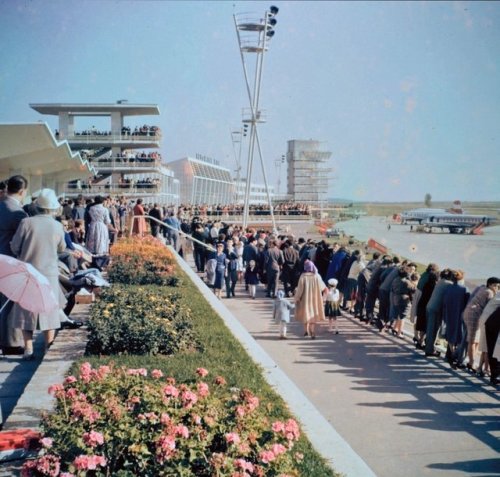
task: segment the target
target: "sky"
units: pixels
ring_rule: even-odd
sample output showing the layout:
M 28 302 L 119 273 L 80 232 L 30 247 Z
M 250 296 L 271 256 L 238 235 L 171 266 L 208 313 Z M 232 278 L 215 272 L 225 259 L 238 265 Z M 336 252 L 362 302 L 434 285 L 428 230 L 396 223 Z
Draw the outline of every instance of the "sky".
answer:
M 428 192 L 434 200 L 500 200 L 500 2 L 312 2 L 298 1 L 250 2 L 213 1 L 11 0 L 0 2 L 0 123 L 46 121 L 52 129 L 57 128 L 57 118 L 32 111 L 28 103 L 112 103 L 124 98 L 131 104 L 158 104 L 161 116 L 129 118 L 127 125 L 158 124 L 163 134 L 161 153 L 166 162 L 199 153 L 214 158 L 233 171 L 237 166 L 230 132 L 241 128 L 242 109 L 249 107 L 233 14 L 253 13 L 256 18 L 263 17 L 271 4 L 279 7 L 274 36 L 264 57 L 260 105 L 268 120 L 258 127 L 265 169 L 270 183 L 286 192 L 286 164 L 277 167 L 290 139 L 312 139 L 321 141 L 323 150 L 331 152 L 330 196 L 359 201 L 422 201 Z M 80 119 L 76 128 L 107 127 L 99 122 Z M 257 156 L 253 181 L 262 181 L 261 166 Z M 254 67 L 256 54 L 244 55 L 250 74 Z M 246 171 L 247 143 L 243 141 L 242 166 Z

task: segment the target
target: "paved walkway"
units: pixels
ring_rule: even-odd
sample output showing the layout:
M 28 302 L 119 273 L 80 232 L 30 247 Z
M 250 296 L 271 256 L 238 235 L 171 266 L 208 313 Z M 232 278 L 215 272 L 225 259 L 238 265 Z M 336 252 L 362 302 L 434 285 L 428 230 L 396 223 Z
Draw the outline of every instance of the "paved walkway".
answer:
M 291 324 L 288 340 L 279 340 L 278 325 L 272 321 L 272 300 L 263 297 L 264 291 L 260 290 L 258 299 L 250 300 L 240 285 L 235 298 L 221 300 L 226 306 L 336 430 L 377 475 L 385 477 L 437 476 L 450 477 L 460 475 L 488 476 L 500 474 L 500 461 L 498 454 L 500 447 L 500 396 L 486 382 L 462 372 L 452 371 L 442 360 L 428 359 L 414 349 L 410 342 L 381 333 L 349 317 L 339 319 L 340 335 L 329 334 L 326 326 L 321 327 L 316 340 L 304 337 L 301 323 Z

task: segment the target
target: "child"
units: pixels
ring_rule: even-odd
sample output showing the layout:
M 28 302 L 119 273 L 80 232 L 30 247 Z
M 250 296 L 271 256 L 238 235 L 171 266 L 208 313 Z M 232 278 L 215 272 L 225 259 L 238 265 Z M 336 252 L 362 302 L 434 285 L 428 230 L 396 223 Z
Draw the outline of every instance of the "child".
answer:
M 329 332 L 333 332 L 333 325 L 335 325 L 335 334 L 339 334 L 337 322 L 337 317 L 341 316 L 340 307 L 340 294 L 337 288 L 338 280 L 334 278 L 328 279 L 328 290 L 325 299 L 325 315 L 329 321 Z
M 290 310 L 296 306 L 291 303 L 286 299 L 283 291 L 279 290 L 276 295 L 274 302 L 273 313 L 273 317 L 275 321 L 280 323 L 280 339 L 286 339 L 287 325 L 290 321 Z
M 256 292 L 256 288 L 259 283 L 258 271 L 255 260 L 250 260 L 249 264 L 246 269 L 245 274 L 245 283 L 247 283 L 249 288 L 249 292 L 252 299 L 255 299 Z

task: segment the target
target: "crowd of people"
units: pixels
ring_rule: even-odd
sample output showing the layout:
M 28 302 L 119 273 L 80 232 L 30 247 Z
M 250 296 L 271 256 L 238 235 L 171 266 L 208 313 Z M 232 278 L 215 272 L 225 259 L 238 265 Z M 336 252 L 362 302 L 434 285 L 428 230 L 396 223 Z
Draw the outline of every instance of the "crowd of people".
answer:
M 500 278 L 492 277 L 471 292 L 464 286 L 464 272 L 447 268 L 442 270 L 432 262 L 420 276 L 417 272 L 417 265 L 410 261 L 375 252 L 369 260 L 365 258 L 365 251 L 320 241 L 309 240 L 252 229 L 244 230 L 240 227 L 195 217 L 190 224 L 184 221 L 184 231 L 192 235 L 194 260 L 197 271 L 206 274 L 206 280 L 220 299 L 224 290 L 226 298 L 235 297 L 235 284 L 243 279 L 249 295 L 255 299 L 258 285 L 265 287 L 266 297 L 275 298 L 279 303 L 274 314 L 286 316 L 281 329 L 281 338 L 286 338 L 286 323 L 289 318 L 288 298 L 296 306 L 295 319 L 304 323 L 304 335 L 315 338 L 315 323 L 325 320 L 329 320 L 329 330 L 339 333 L 337 318 L 346 313 L 379 330 L 405 340 L 403 325 L 406 319 L 413 323 L 415 347 L 429 358 L 439 357 L 441 353 L 435 349 L 439 339 L 446 344 L 445 358 L 454 369 L 464 369 L 482 375 L 489 372 L 491 382 L 497 385 L 499 372 L 497 340 L 500 322 Z M 216 251 L 207 249 L 203 244 L 210 244 Z
M 45 350 L 50 347 L 54 339 L 56 330 L 60 328 L 77 328 L 83 325 L 82 322 L 70 320 L 69 316 L 75 304 L 75 295 L 83 288 L 90 289 L 107 284 L 100 274 L 99 263 L 100 252 L 108 253 L 109 243 L 107 213 L 98 218 L 98 203 L 97 199 L 88 209 L 89 227 L 85 233 L 84 220 L 76 219 L 71 226 L 69 220 L 64 214 L 64 207 L 52 189 L 41 189 L 29 204 L 23 206 L 28 186 L 27 179 L 20 175 L 15 175 L 8 179 L 4 189 L 0 187 L 0 252 L 2 256 L 14 257 L 21 261 L 31 265 L 46 278 L 52 292 L 55 306 L 50 310 L 30 311 L 13 302 L 5 295 L 0 295 L 0 343 L 3 354 L 23 354 L 23 360 L 35 360 L 33 348 L 33 332 L 37 329 L 42 330 L 45 341 Z M 77 203 L 71 213 L 79 216 L 81 204 Z M 87 235 L 86 249 L 80 245 L 86 233 Z M 102 219 L 105 233 L 95 221 Z M 64 204 L 68 213 L 68 204 Z
M 46 265 L 31 256 L 22 246 L 29 224 L 48 223 L 48 218 L 58 217 L 50 222 L 51 232 L 50 251 L 37 251 L 65 265 L 71 275 L 87 268 L 100 270 L 108 264 L 110 248 L 119 235 L 130 229 L 132 233 L 141 236 L 150 234 L 171 245 L 182 256 L 192 252 L 197 271 L 204 276 L 218 298 L 235 296 L 237 282 L 244 283 L 246 292 L 253 299 L 257 298 L 257 288 L 264 287 L 265 296 L 275 300 L 274 317 L 280 324 L 280 337 L 286 340 L 291 308 L 295 308 L 295 319 L 304 324 L 304 335 L 316 339 L 316 324 L 327 319 L 330 331 L 339 333 L 338 318 L 346 313 L 366 324 L 405 340 L 402 324 L 408 319 L 413 325 L 415 347 L 429 358 L 439 357 L 435 342 L 442 339 L 446 344 L 445 358 L 454 369 L 462 368 L 475 373 L 489 373 L 492 384 L 498 383 L 498 336 L 500 320 L 500 279 L 492 276 L 482 285 L 471 291 L 464 286 L 464 274 L 461 270 L 442 269 L 432 262 L 420 276 L 414 262 L 375 252 L 368 258 L 368 250 L 324 241 L 307 240 L 251 227 L 245 230 L 241 226 L 220 220 L 225 207 L 191 206 L 169 207 L 118 198 L 97 196 L 93 199 L 57 200 L 53 191 L 43 191 L 28 205 L 22 206 L 28 183 L 21 175 L 8 180 L 4 196 L 0 200 L 0 253 L 30 260 L 45 270 Z M 305 211 L 303 205 L 288 203 L 281 210 Z M 54 322 L 39 320 L 40 329 L 53 329 Z M 8 332 L 4 330 L 1 337 L 3 347 L 9 347 Z M 30 331 L 35 328 L 16 318 L 14 322 Z M 29 336 L 25 336 L 24 348 L 30 353 Z M 46 339 L 48 347 L 53 337 L 49 333 Z M 2 316 L 2 325 L 13 320 L 9 321 Z M 48 275 L 55 271 L 48 266 Z

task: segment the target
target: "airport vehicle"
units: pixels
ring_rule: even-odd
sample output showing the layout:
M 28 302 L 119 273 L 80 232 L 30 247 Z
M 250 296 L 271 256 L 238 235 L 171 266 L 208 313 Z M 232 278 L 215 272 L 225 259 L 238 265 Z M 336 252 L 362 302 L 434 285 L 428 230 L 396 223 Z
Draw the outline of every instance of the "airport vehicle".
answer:
M 327 238 L 334 237 L 339 237 L 343 235 L 343 231 L 339 229 L 334 228 L 330 228 L 325 231 L 325 234 Z

